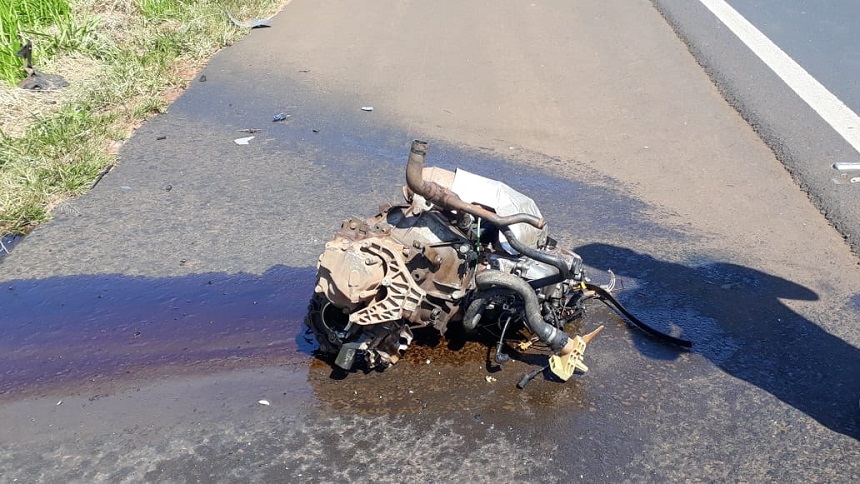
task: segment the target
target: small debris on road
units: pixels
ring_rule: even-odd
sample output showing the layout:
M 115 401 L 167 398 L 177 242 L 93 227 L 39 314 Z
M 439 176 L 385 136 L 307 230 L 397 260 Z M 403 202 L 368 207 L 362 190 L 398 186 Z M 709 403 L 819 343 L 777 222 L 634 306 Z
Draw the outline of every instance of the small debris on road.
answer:
M 93 183 L 90 188 L 93 189 L 102 179 L 107 173 L 111 171 L 114 165 L 110 164 L 101 171 L 98 175 Z
M 361 110 L 368 112 L 372 112 L 374 108 L 371 106 L 364 106 L 360 108 L 363 109 Z
M 485 378 L 486 381 L 490 383 L 497 381 L 498 380 L 494 377 L 490 375 L 486 375 Z
M 124 185 L 120 187 L 122 190 L 131 190 L 131 187 L 126 185 Z
M 266 28 L 271 27 L 271 18 L 263 19 L 258 18 L 252 19 L 245 21 L 241 21 L 235 18 L 230 12 L 225 10 L 225 12 L 232 23 L 238 27 L 251 29 L 258 28 Z
M 159 136 L 155 139 L 158 140 L 163 140 L 167 139 L 167 136 L 165 135 L 161 135 L 163 136 Z
M 199 77 L 199 82 L 206 82 L 207 80 L 207 78 L 205 74 Z
M 250 137 L 239 138 L 234 140 L 234 142 L 238 145 L 248 145 L 250 140 L 251 140 L 255 138 L 254 136 L 250 136 Z
M 58 406 L 62 405 L 63 401 L 61 400 L 59 400 L 56 404 L 56 406 Z
M 266 406 L 270 406 L 270 402 L 268 400 L 262 399 L 263 400 L 260 400 L 256 403 Z
M 835 170 L 839 171 L 860 170 L 860 163 L 856 162 L 839 162 L 832 165 Z
M 832 183 L 842 185 L 851 184 L 855 184 L 860 183 L 860 176 L 851 176 L 847 173 L 843 173 L 838 176 L 832 178 Z
M 272 121 L 274 122 L 278 122 L 283 121 L 291 117 L 291 116 L 285 113 L 279 113 L 275 115 L 274 114 Z
M 164 187 L 164 190 L 168 192 L 172 190 L 173 186 L 169 184 Z

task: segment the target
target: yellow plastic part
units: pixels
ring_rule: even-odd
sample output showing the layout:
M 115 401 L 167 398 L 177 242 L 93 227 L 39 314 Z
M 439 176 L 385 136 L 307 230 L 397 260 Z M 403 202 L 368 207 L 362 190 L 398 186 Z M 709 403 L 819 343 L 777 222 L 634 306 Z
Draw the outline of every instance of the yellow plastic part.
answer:
M 549 358 L 550 370 L 563 381 L 569 380 L 577 371 L 582 374 L 588 372 L 588 367 L 583 363 L 584 353 L 588 343 L 605 327 L 601 326 L 592 332 L 584 336 L 578 336 L 573 337 L 573 347 L 571 351 L 563 355 L 553 355 Z

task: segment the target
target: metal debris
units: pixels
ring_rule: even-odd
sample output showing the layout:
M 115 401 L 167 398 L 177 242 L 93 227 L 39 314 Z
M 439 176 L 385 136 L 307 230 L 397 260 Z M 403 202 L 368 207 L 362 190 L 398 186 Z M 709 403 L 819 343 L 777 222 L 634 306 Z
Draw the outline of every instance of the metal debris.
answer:
M 639 321 L 611 295 L 615 280 L 614 273 L 605 287 L 589 283 L 581 256 L 560 246 L 547 232 L 546 223 L 534 201 L 506 184 L 458 169 L 454 172 L 424 165 L 428 143 L 416 139 L 412 144 L 406 166 L 405 202 L 382 204 L 375 216 L 368 218 L 346 218 L 318 260 L 318 275 L 306 322 L 319 343 L 319 352 L 341 369 L 352 371 L 357 362 L 364 369 L 383 369 L 398 362 L 413 339 L 412 328 L 429 327 L 444 335 L 450 323 L 461 325 L 467 334 L 482 331 L 496 340 L 496 363 L 501 365 L 511 358 L 503 349 L 517 340 L 540 341 L 554 353 L 546 364 L 526 374 L 516 386 L 520 388 L 549 367 L 562 381 L 588 370 L 583 360 L 586 345 L 603 327 L 585 336 L 569 335 L 564 329 L 581 316 L 584 302 L 595 298 L 615 308 L 633 325 L 658 339 L 686 348 L 692 343 L 664 334 Z M 497 380 L 492 375 L 486 375 L 487 383 Z
M 250 29 L 259 28 L 266 28 L 271 27 L 271 18 L 262 19 L 258 18 L 250 19 L 245 21 L 241 21 L 237 19 L 232 15 L 230 11 L 225 10 L 226 13 L 230 21 L 235 25 L 241 28 L 246 28 Z
M 62 76 L 53 74 L 46 74 L 35 69 L 32 64 L 32 43 L 28 39 L 25 44 L 16 54 L 24 60 L 24 69 L 28 76 L 18 84 L 18 87 L 26 90 L 43 91 L 57 90 L 70 85 Z

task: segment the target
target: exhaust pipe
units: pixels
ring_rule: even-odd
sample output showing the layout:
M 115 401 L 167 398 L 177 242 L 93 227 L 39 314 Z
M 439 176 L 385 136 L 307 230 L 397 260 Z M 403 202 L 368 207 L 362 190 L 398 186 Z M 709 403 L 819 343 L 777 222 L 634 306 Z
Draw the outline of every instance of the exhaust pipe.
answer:
M 434 182 L 423 180 L 424 161 L 429 143 L 415 139 L 412 144 L 407 164 L 406 175 L 407 186 L 413 192 L 423 197 L 428 201 L 446 209 L 470 214 L 488 221 L 500 228 L 519 223 L 526 223 L 540 229 L 547 225 L 545 220 L 530 214 L 520 213 L 508 216 L 501 216 L 482 207 L 464 202 L 458 195 Z

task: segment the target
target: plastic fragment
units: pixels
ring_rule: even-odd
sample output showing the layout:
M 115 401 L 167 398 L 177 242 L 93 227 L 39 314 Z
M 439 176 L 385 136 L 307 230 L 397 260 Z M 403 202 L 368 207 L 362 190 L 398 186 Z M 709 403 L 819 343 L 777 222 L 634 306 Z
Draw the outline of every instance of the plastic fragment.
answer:
M 250 140 L 254 139 L 256 137 L 252 136 L 248 136 L 250 137 L 239 138 L 234 140 L 234 142 L 238 145 L 248 145 Z
M 368 112 L 372 112 L 374 108 L 371 106 L 363 106 L 361 109 L 364 111 Z
M 496 381 L 498 380 L 494 377 L 490 375 L 486 375 L 485 378 L 486 381 L 491 383 Z
M 258 403 L 265 406 L 270 406 L 270 402 L 268 400 L 262 399 L 263 400 L 259 400 Z

